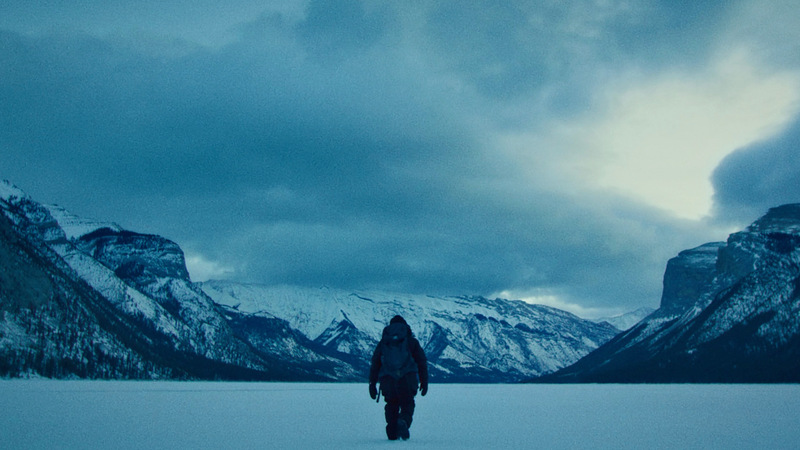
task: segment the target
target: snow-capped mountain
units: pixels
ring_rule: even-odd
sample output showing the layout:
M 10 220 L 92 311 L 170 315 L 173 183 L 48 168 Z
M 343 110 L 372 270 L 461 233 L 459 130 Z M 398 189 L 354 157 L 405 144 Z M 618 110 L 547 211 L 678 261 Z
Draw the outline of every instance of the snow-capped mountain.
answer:
M 288 349 L 305 346 L 307 340 L 298 334 L 285 333 L 286 324 L 280 321 L 266 321 L 261 332 L 262 338 L 276 336 L 269 347 L 256 347 L 238 336 L 223 311 L 189 280 L 182 252 L 176 244 L 160 237 L 129 232 L 117 226 L 76 218 L 60 208 L 42 206 L 6 181 L 0 184 L 0 228 L 2 232 L 0 268 L 0 375 L 19 376 L 34 374 L 57 377 L 262 379 L 321 380 L 353 379 L 357 376 L 350 365 L 333 356 L 306 349 L 307 360 L 322 361 L 326 364 L 307 365 Z
M 743 231 L 731 234 L 725 242 L 710 243 L 681 253 L 667 264 L 660 308 L 641 323 L 616 337 L 572 366 L 538 380 L 552 382 L 800 382 L 800 247 L 800 204 L 790 204 L 774 208 Z
M 364 370 L 383 328 L 394 315 L 403 315 L 426 351 L 432 376 L 439 381 L 513 381 L 554 371 L 578 359 L 615 335 L 619 330 L 607 324 L 598 324 L 553 308 L 516 301 L 478 297 L 443 297 L 375 292 L 352 292 L 327 288 L 276 287 L 214 281 L 202 283 L 203 290 L 219 304 L 247 317 L 276 317 L 286 320 L 292 328 L 321 345 L 351 356 Z
M 0 376 L 42 375 L 52 377 L 301 380 L 364 380 L 367 374 L 367 362 L 383 326 L 393 314 L 403 314 L 414 327 L 429 356 L 433 381 L 509 381 L 551 372 L 580 358 L 619 332 L 608 324 L 595 324 L 559 310 L 520 302 L 476 297 L 432 297 L 379 293 L 352 293 L 328 289 L 272 288 L 217 282 L 201 285 L 190 282 L 181 247 L 163 237 L 127 231 L 115 224 L 79 218 L 60 207 L 41 205 L 7 182 L 0 182 Z

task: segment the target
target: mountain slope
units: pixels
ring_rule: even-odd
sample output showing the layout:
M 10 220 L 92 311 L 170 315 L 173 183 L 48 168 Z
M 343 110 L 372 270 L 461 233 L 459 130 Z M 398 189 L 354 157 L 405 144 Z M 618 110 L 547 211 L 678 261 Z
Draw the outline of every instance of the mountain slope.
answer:
M 78 277 L 34 232 L 38 229 L 17 214 L 0 214 L 0 259 L 3 263 L 0 272 L 0 375 L 7 376 L 43 375 L 50 377 L 77 376 L 81 377 L 136 378 L 159 378 L 177 375 L 170 368 L 161 364 L 153 356 L 153 333 L 143 330 L 132 320 L 121 317 L 110 308 L 106 300 Z M 18 213 L 26 210 L 26 205 L 19 203 L 11 205 L 0 199 L 0 207 L 13 209 Z M 20 235 L 20 227 L 33 234 L 34 239 Z
M 731 234 L 725 243 L 711 243 L 683 252 L 669 262 L 665 275 L 661 307 L 644 321 L 613 339 L 572 366 L 536 380 L 548 382 L 800 382 L 800 323 L 797 319 L 800 308 L 800 203 L 774 208 L 744 231 Z
M 330 380 L 355 376 L 347 363 L 324 355 L 318 358 L 330 361 L 327 365 L 308 366 L 291 358 L 281 345 L 291 347 L 301 345 L 288 339 L 278 340 L 269 348 L 257 348 L 236 333 L 223 311 L 189 281 L 181 250 L 173 243 L 160 237 L 132 233 L 115 226 L 77 219 L 60 208 L 46 208 L 6 182 L 0 184 L 0 312 L 0 376 L 42 375 L 55 377 L 124 378 L 160 378 Z

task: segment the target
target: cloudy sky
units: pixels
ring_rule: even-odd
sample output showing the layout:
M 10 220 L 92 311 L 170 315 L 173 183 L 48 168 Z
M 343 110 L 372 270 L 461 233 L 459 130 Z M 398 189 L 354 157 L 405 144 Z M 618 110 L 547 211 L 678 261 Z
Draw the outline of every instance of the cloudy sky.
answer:
M 796 1 L 592 1 L 330 0 L 321 1 L 77 0 L 72 2 L 5 0 L 0 5 L 0 178 L 8 179 L 39 201 L 58 204 L 79 215 L 117 222 L 127 229 L 166 236 L 183 247 L 193 279 L 224 278 L 243 281 L 438 294 L 475 294 L 523 299 L 553 305 L 590 317 L 659 304 L 665 262 L 681 250 L 719 239 L 759 218 L 769 207 L 800 201 L 800 10 Z

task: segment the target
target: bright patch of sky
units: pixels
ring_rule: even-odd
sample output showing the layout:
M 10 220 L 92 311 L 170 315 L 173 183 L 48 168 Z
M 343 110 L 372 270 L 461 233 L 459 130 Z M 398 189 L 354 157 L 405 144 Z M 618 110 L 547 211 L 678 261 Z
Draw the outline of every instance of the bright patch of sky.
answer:
M 706 218 L 711 213 L 714 191 L 710 177 L 720 162 L 733 151 L 776 136 L 794 120 L 800 106 L 800 71 L 761 69 L 757 58 L 744 49 L 727 53 L 700 71 L 676 70 L 665 73 L 620 76 L 620 80 L 597 88 L 599 97 L 592 113 L 553 123 L 550 130 L 532 135 L 502 137 L 513 152 L 520 154 L 536 152 L 537 159 L 528 164 L 541 164 L 540 146 L 551 147 L 554 159 L 544 164 L 555 172 L 536 174 L 558 181 L 558 189 L 570 190 L 578 186 L 588 189 L 604 189 L 666 211 L 680 218 L 695 220 Z
M 193 282 L 201 282 L 213 279 L 225 279 L 234 273 L 234 269 L 223 265 L 218 262 L 209 260 L 199 254 L 191 254 L 187 252 L 185 258 L 187 269 Z
M 589 136 L 585 140 L 595 143 L 597 154 L 608 155 L 608 159 L 599 161 L 599 186 L 616 190 L 689 219 L 699 219 L 709 215 L 713 194 L 710 176 L 722 159 L 733 151 L 771 137 L 786 127 L 797 112 L 800 95 L 800 72 L 790 71 L 767 73 L 758 70 L 749 54 L 741 50 L 726 57 L 701 74 L 678 73 L 662 75 L 614 94 L 606 117 L 582 130 Z
M 512 300 L 520 300 L 532 304 L 543 305 L 569 312 L 579 317 L 587 319 L 595 319 L 606 316 L 621 314 L 629 311 L 625 309 L 603 308 L 592 308 L 567 301 L 563 297 L 555 294 L 504 290 L 489 296 L 493 297 Z

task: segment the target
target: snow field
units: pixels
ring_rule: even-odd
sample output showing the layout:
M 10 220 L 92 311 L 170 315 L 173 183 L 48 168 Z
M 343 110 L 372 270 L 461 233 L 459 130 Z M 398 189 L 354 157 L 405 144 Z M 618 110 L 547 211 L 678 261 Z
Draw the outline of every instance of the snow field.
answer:
M 178 382 L 0 380 L 0 432 L 4 448 L 47 449 L 180 449 L 382 449 L 386 448 L 477 449 L 646 449 L 790 449 L 800 447 L 800 385 L 478 385 L 432 384 L 427 397 L 417 397 L 417 408 L 409 442 L 385 440 L 382 405 L 368 398 L 367 384 Z

